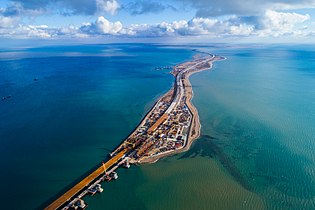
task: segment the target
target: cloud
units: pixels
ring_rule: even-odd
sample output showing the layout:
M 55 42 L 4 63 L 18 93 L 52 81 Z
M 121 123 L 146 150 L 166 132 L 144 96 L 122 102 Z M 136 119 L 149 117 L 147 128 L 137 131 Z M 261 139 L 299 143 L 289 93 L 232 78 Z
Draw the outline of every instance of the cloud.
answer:
M 261 23 L 263 29 L 259 32 L 261 34 L 260 35 L 264 36 L 268 35 L 277 36 L 287 34 L 301 33 L 300 32 L 296 27 L 298 25 L 310 19 L 310 17 L 308 14 L 304 15 L 293 13 L 278 12 L 270 10 L 267 10 L 262 18 Z
M 150 25 L 131 25 L 132 30 L 136 36 L 141 37 L 163 37 L 167 36 L 172 37 L 183 36 L 201 36 L 205 35 L 214 37 L 218 37 L 228 32 L 228 26 L 227 22 L 220 21 L 216 19 L 202 18 L 194 18 L 188 21 L 184 20 L 170 22 L 163 22 L 158 24 Z
M 251 25 L 243 24 L 239 24 L 241 25 L 234 25 L 230 26 L 229 31 L 230 33 L 228 34 L 232 35 L 243 36 L 247 36 L 251 35 L 254 31 L 255 30 L 255 26 Z
M 125 5 L 124 7 L 130 14 L 135 15 L 139 15 L 151 13 L 159 13 L 163 11 L 168 8 L 170 8 L 174 10 L 175 8 L 169 5 L 165 5 L 159 2 L 150 1 L 144 0 L 138 0 L 140 1 L 131 2 Z
M 19 19 L 13 17 L 9 17 L 3 16 L 0 15 L 0 28 L 8 28 L 13 26 L 17 23 Z
M 10 1 L 15 2 L 22 5 L 24 8 L 29 9 L 38 9 L 47 8 L 45 7 L 51 3 L 51 1 L 47 0 L 48 1 L 42 0 L 34 0 L 36 1 L 32 0 L 12 0 Z
M 28 17 L 30 17 L 42 15 L 44 12 L 44 10 L 40 9 L 28 9 L 24 8 L 21 4 L 17 2 L 18 3 L 12 3 L 6 8 L 0 8 L 0 13 L 2 16 L 9 17 L 30 16 Z
M 115 14 L 117 10 L 118 10 L 120 6 L 116 0 L 11 0 L 11 1 L 21 5 L 23 9 L 24 8 L 28 10 L 32 10 L 51 11 L 64 15 L 93 15 L 99 12 L 106 12 L 111 14 Z
M 0 8 L 0 28 L 11 28 L 15 26 L 20 20 L 19 15 L 17 14 L 21 13 L 15 9 L 14 9 L 10 7 L 6 8 Z
M 78 38 L 83 38 L 99 36 L 108 36 L 106 35 L 118 36 L 123 34 L 128 35 L 133 35 L 129 28 L 123 28 L 122 23 L 118 21 L 114 22 L 111 22 L 102 16 L 98 17 L 96 21 L 92 23 L 89 22 L 85 23 L 78 27 L 71 25 L 67 27 L 50 27 L 46 25 L 26 25 L 20 24 L 13 18 L 0 16 L 0 37 L 19 38 L 41 38 L 48 39 L 55 38 L 53 39 L 62 38 L 69 38 L 73 37 Z
M 21 15 L 21 11 L 23 10 L 22 6 L 18 3 L 14 4 L 13 4 L 4 9 L 3 8 L 1 12 L 0 10 L 0 13 L 4 16 L 8 17 L 9 16 L 17 16 Z
M 215 36 L 217 34 L 225 33 L 226 29 L 224 26 L 226 24 L 215 19 L 201 18 L 194 18 L 188 21 L 184 20 L 169 22 L 164 22 L 157 24 L 150 25 L 146 24 L 141 24 L 131 25 L 129 28 L 133 35 L 139 37 L 166 37 L 187 36 L 192 36 L 211 35 Z
M 83 24 L 79 29 L 81 32 L 90 35 L 101 35 L 99 34 L 108 35 L 116 35 L 120 33 L 121 30 L 122 32 L 123 27 L 122 23 L 118 21 L 116 22 L 111 22 L 104 17 L 102 16 L 101 16 L 93 23 L 83 23 Z
M 8 17 L 0 16 L 0 36 L 9 37 L 21 37 L 25 38 L 32 37 L 38 37 L 46 39 L 57 38 L 69 38 L 73 37 L 80 38 L 107 37 L 107 36 L 119 38 L 155 38 L 159 37 L 166 38 L 170 37 L 174 38 L 183 37 L 204 37 L 205 39 L 212 38 L 216 39 L 220 38 L 235 37 L 243 38 L 250 37 L 279 37 L 284 36 L 307 37 L 314 33 L 307 28 L 300 25 L 310 20 L 310 16 L 291 12 L 279 12 L 271 10 L 267 10 L 262 16 L 255 16 L 239 17 L 234 15 L 224 19 L 213 18 L 203 18 L 197 17 L 190 20 L 182 20 L 170 22 L 163 22 L 156 24 L 133 24 L 129 26 L 124 26 L 120 21 L 112 22 L 107 19 L 103 16 L 99 16 L 94 22 L 89 22 L 83 23 L 79 26 L 75 26 L 71 25 L 67 27 L 55 28 L 48 27 L 47 25 L 26 25 L 18 24 L 14 17 Z
M 97 7 L 100 12 L 103 12 L 104 11 L 113 15 L 115 15 L 117 11 L 120 7 L 119 3 L 115 0 L 109 0 L 111 1 L 103 0 L 96 0 Z
M 57 13 L 64 15 L 75 15 L 79 14 L 86 15 L 93 15 L 96 11 L 97 9 L 95 1 L 91 0 L 74 0 L 76 1 L 70 0 L 10 0 L 19 4 L 24 8 L 30 10 L 41 10 L 45 11 L 49 10 L 53 10 Z
M 98 31 L 99 32 L 103 34 L 115 34 L 119 33 L 122 29 L 123 26 L 122 26 L 121 22 L 117 21 L 118 22 L 113 23 L 109 21 L 105 18 L 102 16 L 100 16 L 95 23 L 95 25 Z
M 27 26 L 21 26 L 22 30 L 26 30 L 29 37 L 35 37 L 44 38 L 48 38 L 52 37 L 52 34 L 48 32 L 50 32 L 51 31 L 47 25 L 41 25 L 37 26 L 33 25 L 29 25 Z
M 315 0 L 248 0 L 244 1 L 228 0 L 222 0 L 218 1 L 214 0 L 176 0 L 184 4 L 188 4 L 191 7 L 196 8 L 196 17 L 212 17 L 226 15 L 232 15 L 249 16 L 263 14 L 266 10 L 270 9 L 275 10 L 283 9 L 287 9 L 306 8 L 315 7 Z
M 149 13 L 158 13 L 168 9 L 177 10 L 173 6 L 155 1 L 149 0 L 137 0 L 130 2 L 126 2 L 121 6 L 117 0 L 9 0 L 15 5 L 19 5 L 19 8 L 15 7 L 8 8 L 8 12 L 17 14 L 21 10 L 32 10 L 45 11 L 59 14 L 67 16 L 72 15 L 90 15 L 101 14 L 105 12 L 114 16 L 120 8 L 124 8 L 128 12 L 133 15 L 139 15 Z
M 121 4 L 119 4 L 119 0 L 8 0 L 13 4 L 6 9 L 5 16 L 9 16 L 23 14 L 27 12 L 31 15 L 42 14 L 45 12 L 66 15 L 104 15 L 103 12 L 113 15 L 121 8 L 133 15 L 139 15 L 151 13 L 157 14 L 169 9 L 176 10 L 174 6 L 187 5 L 186 9 L 196 9 L 196 17 L 214 17 L 228 15 L 246 16 L 263 15 L 268 10 L 290 10 L 300 8 L 315 8 L 315 0 L 248 0 L 244 1 L 228 0 L 169 0 L 170 3 L 166 3 L 162 1 L 152 0 L 120 0 Z
M 55 35 L 58 30 L 56 29 L 50 28 L 46 25 L 23 25 L 19 24 L 13 28 L 4 28 L 0 29 L 0 33 L 1 37 L 8 37 L 13 38 L 11 37 L 20 38 L 35 38 L 33 37 L 39 38 L 43 38 L 47 39 L 51 38 Z
M 85 33 L 80 30 L 80 27 L 77 27 L 73 25 L 70 25 L 66 27 L 63 27 L 57 30 L 55 34 L 59 37 L 76 38 L 88 38 L 89 36 L 89 35 Z
M 309 20 L 311 16 L 295 13 L 283 12 L 279 12 L 271 10 L 267 10 L 262 16 L 252 16 L 244 17 L 232 16 L 229 18 L 222 20 L 215 18 L 194 18 L 188 21 L 184 20 L 171 22 L 164 22 L 157 24 L 149 25 L 145 24 L 139 25 L 132 25 L 130 28 L 134 35 L 141 37 L 186 36 L 190 36 L 221 37 L 247 37 L 251 36 L 255 37 L 275 37 L 284 35 L 303 36 L 311 33 L 304 27 L 300 27 L 301 24 Z

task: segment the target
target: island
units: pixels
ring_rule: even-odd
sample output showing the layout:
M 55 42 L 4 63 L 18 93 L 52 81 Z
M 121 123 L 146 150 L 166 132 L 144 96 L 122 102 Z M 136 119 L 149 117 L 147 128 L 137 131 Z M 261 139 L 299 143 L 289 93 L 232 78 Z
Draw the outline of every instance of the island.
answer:
M 117 179 L 118 175 L 115 171 L 118 167 L 123 166 L 129 168 L 131 164 L 153 163 L 163 157 L 186 151 L 190 148 L 192 142 L 200 136 L 200 129 L 201 127 L 197 110 L 192 103 L 193 91 L 189 79 L 191 74 L 212 68 L 213 62 L 225 59 L 225 57 L 204 53 L 193 56 L 193 60 L 182 63 L 173 67 L 171 73 L 175 78 L 174 84 L 172 88 L 158 100 L 132 133 L 110 154 L 110 158 L 107 162 L 100 164 L 98 168 L 50 204 L 44 209 L 85 209 L 88 205 L 84 203 L 83 197 L 88 194 L 94 195 L 95 193 L 102 192 L 101 182 Z

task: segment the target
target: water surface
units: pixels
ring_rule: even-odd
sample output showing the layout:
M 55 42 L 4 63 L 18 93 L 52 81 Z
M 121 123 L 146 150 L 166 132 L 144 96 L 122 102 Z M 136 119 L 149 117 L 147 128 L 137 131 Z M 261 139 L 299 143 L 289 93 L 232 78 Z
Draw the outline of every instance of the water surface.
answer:
M 104 184 L 104 193 L 85 199 L 91 209 L 173 209 L 315 209 L 314 168 L 315 126 L 315 51 L 310 46 L 240 46 L 218 45 L 188 46 L 166 46 L 135 44 L 112 45 L 60 46 L 9 50 L 3 48 L 0 53 L 0 96 L 13 95 L 10 99 L 0 101 L 0 166 L 3 170 L 0 176 L 2 189 L 6 189 L 0 198 L 4 209 L 32 209 L 39 208 L 96 165 L 128 135 L 158 98 L 172 86 L 173 78 L 167 71 L 155 71 L 156 66 L 173 65 L 189 59 L 196 53 L 192 48 L 225 56 L 227 60 L 215 63 L 213 71 L 205 71 L 191 76 L 194 93 L 193 102 L 198 109 L 202 126 L 202 135 L 188 152 L 163 159 L 155 164 L 139 166 L 118 170 L 119 177 L 117 181 Z

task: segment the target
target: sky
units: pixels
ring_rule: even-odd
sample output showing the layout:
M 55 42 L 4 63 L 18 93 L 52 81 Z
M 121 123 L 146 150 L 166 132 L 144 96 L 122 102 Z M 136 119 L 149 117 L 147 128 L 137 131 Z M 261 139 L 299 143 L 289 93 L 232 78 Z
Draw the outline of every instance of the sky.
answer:
M 153 41 L 188 42 L 307 42 L 315 42 L 315 0 L 219 0 L 170 0 L 166 1 L 150 0 L 0 0 L 0 38 L 10 40 L 26 40 L 31 39 L 67 41 L 72 40 L 101 40 L 111 42 L 120 42 L 128 40 L 136 41 L 149 40 Z

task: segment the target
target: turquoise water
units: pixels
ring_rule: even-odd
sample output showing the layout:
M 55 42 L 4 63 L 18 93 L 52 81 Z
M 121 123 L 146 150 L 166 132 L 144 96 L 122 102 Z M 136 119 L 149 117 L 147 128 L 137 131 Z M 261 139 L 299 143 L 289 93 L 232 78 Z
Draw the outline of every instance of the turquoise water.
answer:
M 157 99 L 171 87 L 174 78 L 165 71 L 155 71 L 156 66 L 173 65 L 189 59 L 196 53 L 192 48 L 225 56 L 227 60 L 215 63 L 213 71 L 205 71 L 191 76 L 194 93 L 193 102 L 198 109 L 202 126 L 202 135 L 188 152 L 161 160 L 156 164 L 132 167 L 118 170 L 119 177 L 117 181 L 104 184 L 104 193 L 85 199 L 91 209 L 203 209 L 315 209 L 315 159 L 314 155 L 315 137 L 315 52 L 311 46 L 230 46 L 226 45 L 202 46 L 166 46 L 135 44 L 111 45 L 62 46 L 22 49 L 2 49 L 0 53 L 0 96 L 13 95 L 8 99 L 0 101 L 0 145 L 1 189 L 5 189 L 1 194 L 0 199 L 4 209 L 32 209 L 41 208 L 55 196 L 97 164 L 128 135 Z
M 199 110 L 203 127 L 202 134 L 211 137 L 214 144 L 218 145 L 233 164 L 233 168 L 229 169 L 231 174 L 245 187 L 261 196 L 269 209 L 315 209 L 315 189 L 314 180 L 315 160 L 314 155 L 315 135 L 315 51 L 309 47 L 303 46 L 274 46 L 270 47 L 247 48 L 220 50 L 216 51 L 226 56 L 228 60 L 218 63 L 212 72 L 205 72 L 192 76 L 192 84 L 196 85 L 195 90 L 196 96 L 194 101 Z

